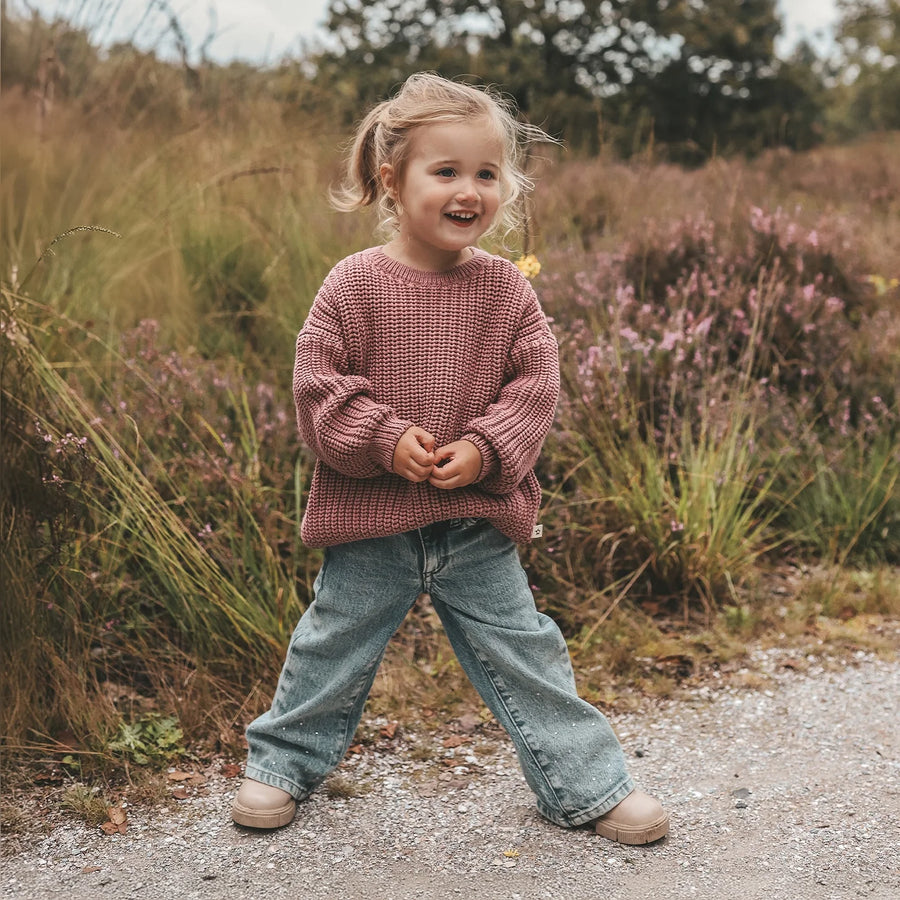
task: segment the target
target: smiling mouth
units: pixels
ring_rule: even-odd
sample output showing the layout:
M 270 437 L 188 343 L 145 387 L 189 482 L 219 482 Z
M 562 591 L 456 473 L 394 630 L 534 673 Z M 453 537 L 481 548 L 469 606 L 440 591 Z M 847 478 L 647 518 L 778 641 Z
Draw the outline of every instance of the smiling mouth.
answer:
M 459 224 L 470 224 L 477 218 L 477 214 L 473 212 L 459 212 L 457 213 L 447 213 L 446 217 L 452 221 Z

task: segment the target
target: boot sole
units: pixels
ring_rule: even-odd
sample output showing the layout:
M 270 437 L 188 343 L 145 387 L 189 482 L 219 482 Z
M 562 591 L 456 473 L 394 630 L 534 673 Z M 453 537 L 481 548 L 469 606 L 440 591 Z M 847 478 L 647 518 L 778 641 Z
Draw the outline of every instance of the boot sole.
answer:
M 597 834 L 616 842 L 628 845 L 641 845 L 651 843 L 662 838 L 669 832 L 669 814 L 664 814 L 660 819 L 646 825 L 638 826 L 620 824 L 601 820 L 596 823 L 595 828 Z
M 232 818 L 235 823 L 247 827 L 261 829 L 272 829 L 282 827 L 288 824 L 293 820 L 296 810 L 296 803 L 293 799 L 282 806 L 273 809 L 263 810 L 245 807 L 236 802 L 232 806 Z

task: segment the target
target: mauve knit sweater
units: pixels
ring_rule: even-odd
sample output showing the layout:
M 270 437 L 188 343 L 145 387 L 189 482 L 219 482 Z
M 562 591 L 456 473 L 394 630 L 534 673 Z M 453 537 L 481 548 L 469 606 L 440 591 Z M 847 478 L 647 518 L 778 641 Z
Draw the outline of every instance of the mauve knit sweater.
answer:
M 558 347 L 531 286 L 512 263 L 475 248 L 472 258 L 445 273 L 424 272 L 395 261 L 377 247 L 351 255 L 335 266 L 323 283 L 298 338 L 293 385 L 300 434 L 318 456 L 301 531 L 305 544 L 318 547 L 404 532 L 451 518 L 484 518 L 516 542 L 530 541 L 540 503 L 540 490 L 533 468 L 554 416 L 559 390 Z M 477 483 L 450 491 L 411 482 L 391 472 L 394 449 L 401 435 L 414 424 L 436 436 L 436 448 L 460 439 L 471 441 L 480 450 L 483 462 Z

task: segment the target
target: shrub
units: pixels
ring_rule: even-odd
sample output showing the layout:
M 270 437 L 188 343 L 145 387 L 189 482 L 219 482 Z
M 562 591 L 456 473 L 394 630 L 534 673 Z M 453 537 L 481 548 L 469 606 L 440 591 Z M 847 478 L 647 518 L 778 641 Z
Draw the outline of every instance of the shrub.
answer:
M 106 350 L 106 365 L 117 373 L 105 386 L 95 378 L 100 370 L 86 351 L 67 382 L 38 347 L 60 321 L 44 308 L 19 302 L 5 292 L 2 341 L 5 371 L 17 374 L 14 387 L 4 380 L 3 431 L 11 452 L 3 458 L 22 478 L 17 489 L 4 477 L 3 513 L 16 526 L 4 536 L 3 563 L 8 594 L 3 605 L 4 633 L 18 637 L 2 643 L 6 670 L 20 674 L 7 688 L 29 703 L 4 703 L 5 733 L 23 742 L 28 734 L 80 722 L 72 707 L 94 716 L 80 728 L 82 740 L 95 745 L 115 730 L 116 710 L 102 700 L 101 683 L 122 681 L 153 689 L 153 677 L 167 678 L 169 660 L 179 668 L 185 655 L 194 667 L 230 676 L 234 691 L 244 691 L 261 670 L 277 675 L 284 643 L 310 594 L 312 557 L 299 547 L 298 527 L 305 461 L 293 444 L 293 420 L 266 384 L 246 385 L 235 367 L 157 350 L 152 322 L 125 337 L 123 345 L 131 358 Z M 21 679 L 37 664 L 54 675 L 27 688 Z M 98 353 L 96 338 L 85 338 L 87 351 Z M 45 319 L 40 328 L 27 321 L 27 313 Z M 248 653 L 258 661 L 251 671 L 243 663 Z
M 544 271 L 558 271 L 542 284 L 542 296 L 560 340 L 564 387 L 557 429 L 548 442 L 542 472 L 549 487 L 545 513 L 559 537 L 546 551 L 529 556 L 547 601 L 574 628 L 595 612 L 598 597 L 615 597 L 624 589 L 633 598 L 678 599 L 686 609 L 697 600 L 708 613 L 724 601 L 735 603 L 735 585 L 752 573 L 761 555 L 804 532 L 807 545 L 817 510 L 812 490 L 824 491 L 834 477 L 853 496 L 847 516 L 833 526 L 843 535 L 841 547 L 867 548 L 868 558 L 889 559 L 897 496 L 896 463 L 884 449 L 884 436 L 898 433 L 897 353 L 866 343 L 883 312 L 859 272 L 845 262 L 844 223 L 810 230 L 779 210 L 769 215 L 754 206 L 744 222 L 725 227 L 704 217 L 688 217 L 663 227 L 651 224 L 617 254 L 593 253 L 570 274 L 561 260 L 550 260 Z M 836 460 L 843 453 L 844 466 L 822 468 L 821 460 Z M 849 457 L 844 450 L 850 437 L 857 443 Z

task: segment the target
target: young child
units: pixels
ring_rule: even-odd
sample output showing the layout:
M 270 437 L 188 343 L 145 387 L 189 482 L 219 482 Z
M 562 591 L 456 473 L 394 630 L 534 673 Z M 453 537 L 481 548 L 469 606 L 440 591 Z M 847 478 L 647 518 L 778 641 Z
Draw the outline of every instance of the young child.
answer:
M 520 123 L 503 100 L 483 90 L 424 73 L 411 76 L 394 98 L 377 106 L 362 123 L 354 145 L 342 209 L 378 204 L 393 229 L 393 240 L 344 258 L 327 276 L 298 338 L 293 383 L 300 433 L 318 457 L 301 532 L 306 545 L 325 549 L 314 598 L 293 634 L 271 708 L 249 725 L 247 774 L 233 805 L 233 820 L 244 826 L 273 829 L 291 822 L 297 805 L 338 765 L 350 745 L 386 645 L 421 593 L 427 591 L 466 674 L 515 745 L 520 764 L 544 817 L 563 827 L 591 824 L 600 835 L 628 844 L 646 844 L 667 834 L 668 816 L 656 800 L 634 789 L 620 745 L 604 715 L 578 697 L 566 644 L 555 622 L 537 611 L 515 544 L 532 540 L 541 494 L 533 468 L 554 415 L 559 389 L 558 348 L 531 286 L 514 265 L 475 246 L 490 229 L 514 222 L 517 197 L 530 186 L 520 167 L 524 141 L 541 133 Z

